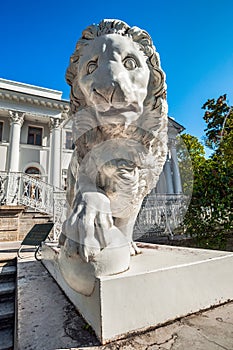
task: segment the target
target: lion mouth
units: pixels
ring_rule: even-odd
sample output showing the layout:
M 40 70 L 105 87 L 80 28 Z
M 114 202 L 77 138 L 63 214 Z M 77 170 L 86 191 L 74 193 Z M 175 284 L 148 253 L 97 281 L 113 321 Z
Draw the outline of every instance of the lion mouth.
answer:
M 139 107 L 132 104 L 129 105 L 129 106 L 122 108 L 116 108 L 112 106 L 106 111 L 98 111 L 98 115 L 101 117 L 115 117 L 121 115 L 125 115 L 123 114 L 128 113 L 126 114 L 135 113 L 133 114 L 141 112 L 140 111 Z

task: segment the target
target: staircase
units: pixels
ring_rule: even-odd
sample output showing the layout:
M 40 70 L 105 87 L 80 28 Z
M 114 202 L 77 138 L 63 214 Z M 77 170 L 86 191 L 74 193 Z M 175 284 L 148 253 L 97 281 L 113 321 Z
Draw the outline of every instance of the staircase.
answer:
M 66 217 L 66 196 L 64 191 L 45 182 L 40 179 L 21 172 L 6 172 L 0 171 L 0 206 L 11 206 L 22 205 L 35 211 L 36 212 L 44 213 L 53 219 L 54 225 L 54 235 L 53 239 L 56 241 L 60 233 L 62 225 Z
M 16 283 L 17 270 L 16 265 L 16 259 L 10 260 L 0 261 L 0 350 L 13 350 L 14 348 L 15 319 L 15 305 Z

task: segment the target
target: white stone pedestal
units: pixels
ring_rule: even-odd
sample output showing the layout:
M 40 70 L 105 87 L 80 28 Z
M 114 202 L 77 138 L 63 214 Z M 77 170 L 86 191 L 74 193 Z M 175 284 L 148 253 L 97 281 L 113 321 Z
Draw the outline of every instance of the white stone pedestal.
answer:
M 118 338 L 124 337 L 130 333 L 145 330 L 165 323 L 185 315 L 217 305 L 233 299 L 233 253 L 227 252 L 195 249 L 145 244 L 140 244 L 143 253 L 132 258 L 130 270 L 117 275 L 97 278 L 93 294 L 87 297 L 76 292 L 67 285 L 60 273 L 57 261 L 59 249 L 47 245 L 43 245 L 42 256 L 42 261 L 68 297 L 72 301 L 79 311 L 94 330 L 101 343 L 104 344 Z

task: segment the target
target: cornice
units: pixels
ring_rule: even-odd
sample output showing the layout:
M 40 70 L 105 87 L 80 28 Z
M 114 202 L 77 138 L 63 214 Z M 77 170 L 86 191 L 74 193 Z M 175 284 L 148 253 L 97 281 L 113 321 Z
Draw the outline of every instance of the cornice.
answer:
M 168 126 L 170 129 L 171 127 L 177 129 L 178 132 L 180 133 L 185 130 L 185 127 L 183 126 L 175 120 L 174 119 L 174 118 L 168 116 L 169 123 Z
M 9 114 L 9 111 L 16 112 L 20 112 L 25 114 L 25 117 L 31 117 L 36 119 L 41 118 L 47 119 L 48 121 L 51 119 L 56 118 L 58 117 L 57 116 L 46 113 L 36 112 L 35 113 L 27 111 L 16 109 L 18 110 L 7 108 L 2 108 L 0 105 L 0 111 L 8 112 Z M 61 121 L 64 121 L 68 119 L 69 118 L 68 114 L 66 110 L 63 110 L 61 113 L 61 118 L 57 118 L 59 119 L 61 119 Z
M 33 95 L 21 92 L 17 92 L 5 89 L 0 89 L 0 100 L 6 100 L 10 101 L 23 103 L 40 106 L 61 111 L 67 110 L 68 107 L 69 109 L 69 101 L 51 99 L 44 97 Z

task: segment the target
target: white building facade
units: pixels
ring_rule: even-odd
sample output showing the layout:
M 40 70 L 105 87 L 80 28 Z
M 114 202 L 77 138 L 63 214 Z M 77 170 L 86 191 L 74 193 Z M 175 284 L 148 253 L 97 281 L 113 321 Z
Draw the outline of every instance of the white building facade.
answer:
M 22 172 L 38 176 L 44 181 L 58 188 L 64 188 L 65 184 L 65 177 L 72 152 L 72 141 L 71 124 L 68 120 L 69 101 L 62 100 L 62 92 L 3 79 L 0 80 L 0 171 L 15 172 Z

